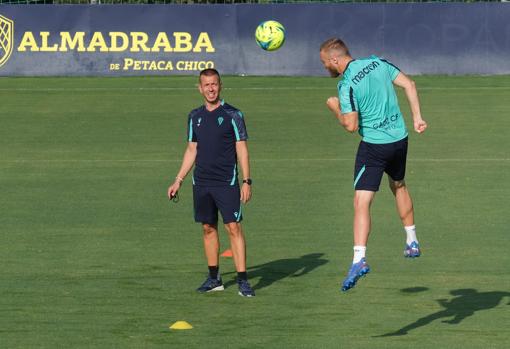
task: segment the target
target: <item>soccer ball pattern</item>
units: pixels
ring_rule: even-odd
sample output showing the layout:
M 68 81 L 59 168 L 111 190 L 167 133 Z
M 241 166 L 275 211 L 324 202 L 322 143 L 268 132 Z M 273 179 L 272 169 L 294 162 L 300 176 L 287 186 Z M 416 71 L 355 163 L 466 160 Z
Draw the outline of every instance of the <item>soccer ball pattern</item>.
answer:
M 270 21 L 265 21 L 259 24 L 255 32 L 255 38 L 258 45 L 263 49 L 267 51 L 274 51 L 281 47 L 285 40 L 285 30 L 284 26 L 280 23 L 273 20 L 268 20 Z

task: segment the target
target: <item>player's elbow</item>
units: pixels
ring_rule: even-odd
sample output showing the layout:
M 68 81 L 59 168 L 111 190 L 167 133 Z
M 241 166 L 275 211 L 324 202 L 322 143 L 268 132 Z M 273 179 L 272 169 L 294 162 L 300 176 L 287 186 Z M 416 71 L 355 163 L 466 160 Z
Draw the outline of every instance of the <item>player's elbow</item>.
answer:
M 344 125 L 344 127 L 348 132 L 353 133 L 357 131 L 358 129 L 358 125 L 352 124 L 346 124 L 348 125 Z
M 349 132 L 352 133 L 358 130 L 358 126 L 357 122 L 353 122 L 352 120 L 347 120 L 344 118 L 345 119 L 341 119 L 340 122 L 344 129 Z

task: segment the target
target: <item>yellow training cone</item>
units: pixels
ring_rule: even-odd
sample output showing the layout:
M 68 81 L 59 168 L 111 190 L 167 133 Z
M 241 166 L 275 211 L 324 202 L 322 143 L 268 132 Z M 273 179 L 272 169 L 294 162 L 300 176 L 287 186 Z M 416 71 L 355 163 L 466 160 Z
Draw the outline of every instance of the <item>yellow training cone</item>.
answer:
M 184 321 L 178 321 L 176 322 L 170 326 L 169 327 L 170 329 L 177 330 L 188 330 L 194 328 L 188 322 Z

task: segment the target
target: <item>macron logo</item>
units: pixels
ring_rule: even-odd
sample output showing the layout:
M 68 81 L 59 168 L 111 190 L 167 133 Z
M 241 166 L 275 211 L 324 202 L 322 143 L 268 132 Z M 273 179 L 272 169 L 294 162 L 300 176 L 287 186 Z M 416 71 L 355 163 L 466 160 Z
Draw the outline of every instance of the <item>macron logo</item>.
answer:
M 372 61 L 369 65 L 366 66 L 357 73 L 351 81 L 356 85 L 363 79 L 372 71 L 376 69 L 376 68 L 381 64 L 376 61 Z

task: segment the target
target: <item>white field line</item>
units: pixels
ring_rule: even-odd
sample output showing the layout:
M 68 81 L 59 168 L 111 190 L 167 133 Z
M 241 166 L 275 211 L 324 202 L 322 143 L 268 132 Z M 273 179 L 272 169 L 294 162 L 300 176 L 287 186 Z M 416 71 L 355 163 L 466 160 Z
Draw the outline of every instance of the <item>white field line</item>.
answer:
M 179 91 L 196 90 L 196 87 L 85 87 L 81 88 L 65 87 L 57 87 L 53 88 L 0 88 L 0 91 L 29 92 L 78 92 L 101 91 Z M 334 90 L 336 86 L 332 85 L 331 87 L 302 87 L 298 86 L 278 87 L 228 87 L 222 89 L 224 90 L 275 90 Z M 418 87 L 419 90 L 499 90 L 510 90 L 510 86 L 497 86 L 477 87 L 473 86 L 459 87 L 441 87 Z
M 180 163 L 182 159 L 19 159 L 5 160 L 0 160 L 0 163 Z M 510 161 L 510 158 L 445 158 L 441 159 L 439 158 L 409 158 L 408 161 L 413 162 L 439 162 L 443 163 L 452 162 L 506 162 Z M 298 158 L 292 159 L 288 158 L 284 159 L 250 159 L 251 162 L 291 162 L 295 161 L 300 162 L 341 162 L 345 161 L 349 162 L 354 161 L 354 157 L 352 158 Z

